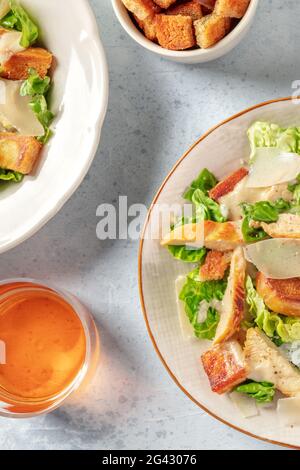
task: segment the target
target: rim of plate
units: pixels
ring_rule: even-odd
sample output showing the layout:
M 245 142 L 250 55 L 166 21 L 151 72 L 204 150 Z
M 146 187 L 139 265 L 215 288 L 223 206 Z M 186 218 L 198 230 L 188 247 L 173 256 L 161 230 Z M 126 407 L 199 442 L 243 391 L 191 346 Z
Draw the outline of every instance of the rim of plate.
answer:
M 1 248 L 0 246 L 0 253 L 2 254 L 16 247 L 33 236 L 59 212 L 79 187 L 83 181 L 89 170 L 93 161 L 100 142 L 101 133 L 107 110 L 109 93 L 109 80 L 108 67 L 105 52 L 100 38 L 100 34 L 97 22 L 92 8 L 88 0 L 80 0 L 86 11 L 87 17 L 90 23 L 90 28 L 89 32 L 97 49 L 97 57 L 95 54 L 95 61 L 103 65 L 99 69 L 100 78 L 103 84 L 103 97 L 101 105 L 99 107 L 97 120 L 95 122 L 95 132 L 93 142 L 84 166 L 82 168 L 80 173 L 64 194 L 60 196 L 54 205 L 53 208 L 46 213 L 37 224 L 33 225 L 29 230 L 23 233 L 14 240 L 6 244 Z
M 155 204 L 166 184 L 184 159 L 188 157 L 192 150 L 202 141 L 217 129 L 230 122 L 252 111 L 274 103 L 290 101 L 296 97 L 289 96 L 291 97 L 286 97 L 265 101 L 245 109 L 220 122 L 220 123 L 212 127 L 197 140 L 177 161 L 162 183 L 153 200 L 148 211 L 143 229 L 141 235 L 138 257 L 138 281 L 140 301 L 144 318 L 149 336 L 156 352 L 159 358 L 170 376 L 183 393 L 199 407 L 215 419 L 235 430 L 255 439 L 275 445 L 282 446 L 288 448 L 300 450 L 300 446 L 290 444 L 262 437 L 248 431 L 240 428 L 218 416 L 216 413 L 207 408 L 199 401 L 190 394 L 175 376 L 171 369 L 168 365 L 163 355 L 160 351 L 153 334 L 150 325 L 144 299 L 143 282 L 142 268 L 143 262 L 143 257 L 144 235 L 151 217 L 152 210 Z

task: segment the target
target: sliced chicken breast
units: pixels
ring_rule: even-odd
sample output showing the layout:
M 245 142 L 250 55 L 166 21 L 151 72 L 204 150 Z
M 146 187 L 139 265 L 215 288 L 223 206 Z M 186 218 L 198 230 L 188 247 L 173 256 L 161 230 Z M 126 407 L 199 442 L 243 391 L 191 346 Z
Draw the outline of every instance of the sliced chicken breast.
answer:
M 281 214 L 277 222 L 269 224 L 262 222 L 261 226 L 268 235 L 273 238 L 300 238 L 300 216 L 292 214 Z
M 244 355 L 240 344 L 236 341 L 231 341 L 224 344 L 215 346 L 203 354 L 201 358 L 202 364 L 209 380 L 212 391 L 219 394 L 223 394 L 231 390 L 236 386 L 246 380 L 247 376 L 247 370 Z
M 283 355 L 280 351 L 266 335 L 256 328 L 248 329 L 244 352 L 248 371 L 248 378 L 259 382 L 266 381 L 274 384 L 276 388 L 284 394 L 284 395 L 292 397 L 300 394 L 300 370 L 293 366 Z
M 224 297 L 222 304 L 220 321 L 217 328 L 214 344 L 223 343 L 232 337 L 240 329 L 240 325 L 245 313 L 245 292 L 246 262 L 242 248 L 238 247 L 233 253 L 231 262 L 230 271 L 227 288 Z
M 238 246 L 245 244 L 240 229 L 240 224 L 232 222 L 219 223 L 207 220 L 197 224 L 196 223 L 188 224 L 178 227 L 165 236 L 161 242 L 161 246 L 174 245 L 181 245 L 197 243 L 201 244 L 211 250 L 224 251 L 230 251 L 234 249 Z
M 259 294 L 263 299 L 268 308 L 274 312 L 289 316 L 295 316 L 300 317 L 300 278 L 286 279 L 273 279 L 267 278 L 263 273 L 258 273 L 256 287 Z

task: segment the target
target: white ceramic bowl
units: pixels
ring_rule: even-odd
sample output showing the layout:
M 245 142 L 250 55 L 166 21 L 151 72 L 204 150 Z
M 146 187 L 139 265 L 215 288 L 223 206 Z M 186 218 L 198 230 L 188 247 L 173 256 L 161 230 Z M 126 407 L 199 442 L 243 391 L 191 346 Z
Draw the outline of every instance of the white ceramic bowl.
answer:
M 145 37 L 134 24 L 127 10 L 121 0 L 111 0 L 113 8 L 118 19 L 125 30 L 137 43 L 148 50 L 157 54 L 164 58 L 183 63 L 192 64 L 208 62 L 214 60 L 223 56 L 232 50 L 244 37 L 248 31 L 253 21 L 258 5 L 258 0 L 252 0 L 245 15 L 238 24 L 227 36 L 214 46 L 208 49 L 199 49 L 184 51 L 173 51 L 163 48 Z
M 54 125 L 55 135 L 44 150 L 35 175 L 28 177 L 19 185 L 10 185 L 8 189 L 0 191 L 0 253 L 12 248 L 32 235 L 54 216 L 77 188 L 86 174 L 92 162 L 99 142 L 100 134 L 106 111 L 108 96 L 108 74 L 106 61 L 94 16 L 87 0 L 27 0 L 22 0 L 22 3 L 39 23 L 43 36 L 43 42 L 55 55 L 57 63 L 53 76 L 54 83 L 51 108 L 56 114 Z
M 168 251 L 160 246 L 159 241 L 150 239 L 148 230 L 151 226 L 151 233 L 156 233 L 159 229 L 159 219 L 154 210 L 154 204 L 166 204 L 168 208 L 173 204 L 182 204 L 182 193 L 205 166 L 221 178 L 238 168 L 240 159 L 249 157 L 249 144 L 246 131 L 255 120 L 263 120 L 275 122 L 283 126 L 300 125 L 300 102 L 294 104 L 289 98 L 258 105 L 235 116 L 220 124 L 205 135 L 180 159 L 165 180 L 154 200 L 148 215 L 145 227 L 146 238 L 141 241 L 139 261 L 139 281 L 141 302 L 148 330 L 157 353 L 170 374 L 180 388 L 198 405 L 216 418 L 240 431 L 257 438 L 279 444 L 300 447 L 300 427 L 284 427 L 279 421 L 275 408 L 261 408 L 259 416 L 248 419 L 243 418 L 227 395 L 219 396 L 212 392 L 199 360 L 201 353 L 208 349 L 209 343 L 205 341 L 183 339 L 178 320 L 175 289 L 175 278 L 192 270 L 192 266 L 173 259 Z

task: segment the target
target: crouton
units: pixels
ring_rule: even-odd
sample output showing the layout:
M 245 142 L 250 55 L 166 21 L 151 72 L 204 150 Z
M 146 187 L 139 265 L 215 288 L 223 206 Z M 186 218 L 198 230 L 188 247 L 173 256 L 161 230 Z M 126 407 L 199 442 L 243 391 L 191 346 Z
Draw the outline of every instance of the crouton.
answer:
M 209 197 L 214 200 L 217 201 L 222 197 L 233 191 L 237 184 L 248 175 L 249 171 L 245 168 L 240 168 L 240 169 L 236 171 L 223 180 L 214 187 L 209 193 Z
M 196 20 L 194 23 L 196 38 L 197 43 L 199 47 L 204 48 L 208 48 L 212 46 L 218 42 L 229 32 L 231 24 L 230 18 L 224 18 L 213 13 L 213 14 L 208 15 L 199 20 Z
M 154 0 L 155 3 L 160 7 L 164 9 L 167 9 L 168 8 L 178 0 Z
M 192 18 L 188 16 L 183 16 L 179 15 L 175 16 L 162 14 L 158 14 L 156 17 L 156 31 L 158 42 L 161 46 L 167 49 L 174 50 L 183 50 L 191 48 L 196 45 Z
M 263 299 L 268 308 L 273 311 L 284 315 L 300 317 L 300 278 L 286 279 L 273 279 L 267 278 L 263 273 L 258 273 L 256 286 L 259 294 Z
M 38 158 L 43 145 L 32 137 L 23 136 L 12 133 L 0 132 L 0 168 L 6 169 L 19 172 L 23 174 L 29 174 L 32 170 L 34 165 Z
M 15 54 L 7 61 L 1 66 L 0 73 L 1 77 L 13 80 L 26 80 L 28 77 L 30 68 L 33 68 L 37 71 L 41 78 L 43 78 L 47 75 L 48 71 L 52 64 L 53 56 L 51 53 L 44 49 L 40 48 L 29 48 L 25 50 Z
M 224 278 L 225 273 L 228 268 L 230 264 L 231 258 L 231 253 L 215 251 L 210 251 L 207 255 L 204 264 L 200 268 L 199 274 L 199 278 L 202 282 L 216 280 L 220 280 Z
M 202 8 L 200 3 L 199 0 L 191 0 L 170 7 L 165 13 L 168 15 L 177 15 L 190 16 L 193 20 L 194 21 L 203 17 Z
M 149 17 L 144 20 L 142 20 L 138 19 L 134 14 L 134 18 L 139 27 L 143 32 L 147 39 L 152 40 L 150 41 L 155 41 L 157 40 L 156 31 L 156 26 L 153 17 Z
M 227 287 L 222 303 L 222 308 L 220 320 L 217 329 L 214 341 L 215 344 L 222 343 L 233 337 L 239 330 L 242 319 L 243 320 L 245 313 L 245 300 L 246 296 L 245 292 L 246 262 L 242 248 L 238 247 L 233 253 Z
M 144 20 L 149 17 L 153 17 L 155 14 L 160 12 L 161 11 L 159 6 L 151 0 L 122 0 L 124 6 L 140 20 Z
M 216 14 L 223 17 L 242 18 L 246 12 L 250 2 L 250 0 L 217 0 L 215 6 L 215 11 L 214 9 L 215 14 Z
M 218 223 L 213 221 L 206 220 L 201 223 L 192 223 L 177 227 L 172 231 L 163 237 L 161 244 L 162 246 L 175 245 L 181 245 L 195 243 L 202 243 L 209 249 L 219 251 L 230 251 L 241 245 L 244 245 L 243 237 L 240 228 L 240 224 L 233 222 Z
M 201 360 L 205 371 L 208 377 L 212 391 L 219 394 L 223 394 L 231 390 L 236 386 L 246 380 L 247 376 L 247 370 L 243 352 L 241 347 L 237 341 L 231 341 L 221 345 L 215 346 L 202 355 Z

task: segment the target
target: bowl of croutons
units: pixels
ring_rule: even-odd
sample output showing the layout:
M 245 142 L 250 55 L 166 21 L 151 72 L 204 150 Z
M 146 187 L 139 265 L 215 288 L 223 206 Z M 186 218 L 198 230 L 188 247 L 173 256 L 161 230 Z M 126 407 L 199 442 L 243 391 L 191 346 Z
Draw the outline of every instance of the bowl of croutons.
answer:
M 135 41 L 148 50 L 168 59 L 185 63 L 202 63 L 217 59 L 230 51 L 242 40 L 252 24 L 258 5 L 258 0 L 112 0 L 112 4 L 117 17 L 125 30 Z

